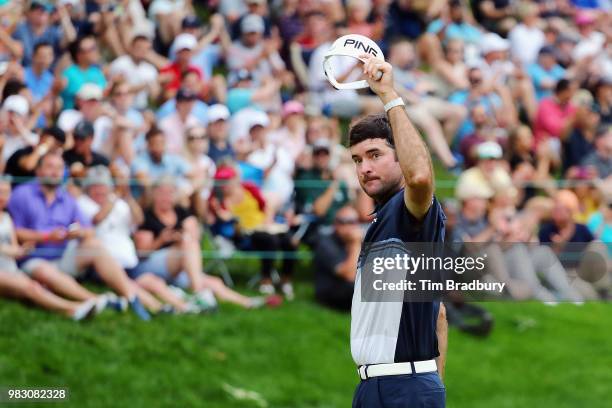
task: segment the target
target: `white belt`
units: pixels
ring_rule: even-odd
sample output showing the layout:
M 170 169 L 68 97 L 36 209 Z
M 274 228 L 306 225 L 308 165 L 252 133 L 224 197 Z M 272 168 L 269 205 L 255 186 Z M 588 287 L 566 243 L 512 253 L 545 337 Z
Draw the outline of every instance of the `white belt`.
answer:
M 357 370 L 359 377 L 363 380 L 374 377 L 382 376 L 401 375 L 416 373 L 416 374 L 420 373 L 433 372 L 437 371 L 436 360 L 429 360 L 412 362 L 364 365 L 360 366 Z

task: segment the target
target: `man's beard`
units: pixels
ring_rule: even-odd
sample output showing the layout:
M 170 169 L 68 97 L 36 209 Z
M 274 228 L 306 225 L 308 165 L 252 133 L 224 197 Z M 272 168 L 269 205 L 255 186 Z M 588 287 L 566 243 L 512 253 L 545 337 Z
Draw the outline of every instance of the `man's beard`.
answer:
M 55 189 L 61 185 L 62 180 L 61 178 L 49 177 L 40 177 L 39 180 L 40 185 L 45 188 L 50 190 L 54 190 Z

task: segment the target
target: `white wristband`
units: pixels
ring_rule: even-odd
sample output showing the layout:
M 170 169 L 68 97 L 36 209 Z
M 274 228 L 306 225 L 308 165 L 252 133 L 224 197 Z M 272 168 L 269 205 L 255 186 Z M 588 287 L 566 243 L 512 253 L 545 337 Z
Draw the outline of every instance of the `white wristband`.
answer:
M 392 100 L 386 104 L 385 103 L 384 108 L 385 112 L 387 112 L 391 109 L 398 106 L 405 106 L 405 104 L 402 98 L 400 97 L 397 98 Z

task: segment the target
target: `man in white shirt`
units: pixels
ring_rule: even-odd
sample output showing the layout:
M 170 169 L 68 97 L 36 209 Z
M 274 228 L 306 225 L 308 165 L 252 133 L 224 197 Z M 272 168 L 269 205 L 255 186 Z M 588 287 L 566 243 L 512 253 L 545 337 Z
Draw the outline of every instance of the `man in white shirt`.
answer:
M 510 46 L 512 57 L 522 63 L 526 66 L 536 62 L 539 51 L 545 43 L 545 37 L 543 31 L 537 26 L 539 10 L 538 6 L 534 3 L 525 3 L 520 5 L 518 12 L 522 22 L 514 27 L 510 32 L 508 38 L 510 42 Z

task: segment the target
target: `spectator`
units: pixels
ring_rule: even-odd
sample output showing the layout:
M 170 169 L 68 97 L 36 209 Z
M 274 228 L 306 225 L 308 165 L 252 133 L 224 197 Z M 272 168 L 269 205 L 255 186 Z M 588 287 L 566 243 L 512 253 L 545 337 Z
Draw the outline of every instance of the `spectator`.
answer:
M 63 158 L 69 169 L 70 176 L 77 178 L 83 178 L 88 168 L 95 166 L 109 166 L 110 162 L 106 157 L 92 150 L 94 134 L 94 127 L 90 122 L 82 121 L 78 123 L 73 132 L 74 144 L 73 148 L 69 149 L 63 153 Z
M 599 124 L 600 117 L 596 112 L 584 107 L 579 107 L 573 119 L 573 129 L 567 134 L 561 133 L 560 137 L 562 145 L 562 167 L 565 174 L 571 167 L 580 165 L 581 161 L 591 154 L 595 149 L 594 143 Z
M 204 86 L 198 75 L 195 71 L 187 70 L 182 77 L 182 89 L 189 93 L 193 94 L 196 98 L 189 114 L 195 116 L 200 123 L 208 123 L 208 105 L 201 99 Z M 156 120 L 160 121 L 169 116 L 176 113 L 177 109 L 177 94 L 174 97 L 165 101 L 155 113 Z
M 432 53 L 434 59 L 432 63 L 435 74 L 434 78 L 438 80 L 437 94 L 442 97 L 448 97 L 452 92 L 468 88 L 469 86 L 467 66 L 464 61 L 465 57 L 465 47 L 463 41 L 456 39 L 448 41 L 443 47 L 443 53 Z
M 442 17 L 434 20 L 427 26 L 427 32 L 437 36 L 442 44 L 447 44 L 452 40 L 458 40 L 466 46 L 472 48 L 478 46 L 482 36 L 481 31 L 466 18 L 467 11 L 463 5 L 461 0 L 451 0 L 448 5 L 448 15 Z M 469 54 L 474 55 L 476 51 L 471 49 Z
M 283 126 L 270 134 L 269 139 L 273 144 L 281 147 L 290 154 L 290 157 L 295 161 L 303 153 L 306 146 L 306 124 L 304 116 L 304 107 L 300 101 L 292 100 L 284 103 L 282 110 L 282 114 Z
M 593 110 L 599 113 L 602 125 L 612 126 L 612 77 L 608 79 L 601 79 L 595 84 L 593 92 L 594 99 Z
M 336 213 L 349 202 L 349 197 L 346 183 L 339 178 L 330 165 L 330 155 L 331 145 L 329 141 L 325 139 L 318 139 L 313 146 L 313 167 L 309 170 L 302 169 L 297 172 L 296 177 L 296 192 L 295 201 L 298 213 L 315 215 L 321 225 L 331 225 L 336 217 Z
M 96 85 L 103 89 L 105 88 L 107 82 L 104 74 L 99 64 L 100 57 L 96 40 L 94 36 L 85 36 L 78 39 L 71 44 L 70 51 L 73 62 L 70 66 L 63 71 L 62 76 L 65 82 L 65 86 L 61 94 L 64 109 L 72 109 L 75 105 L 75 97 L 84 84 L 91 83 Z
M 141 34 L 133 37 L 127 54 L 120 56 L 109 65 L 110 79 L 114 80 L 118 77 L 129 84 L 129 91 L 135 95 L 134 100 L 134 107 L 140 110 L 146 109 L 149 99 L 156 99 L 161 91 L 158 80 L 158 72 L 156 68 L 145 59 L 151 51 L 151 41 L 149 37 Z
M 35 146 L 27 146 L 15 151 L 8 160 L 5 169 L 5 173 L 12 176 L 13 183 L 16 185 L 26 182 L 35 177 L 35 170 L 39 160 L 49 151 L 54 151 L 63 147 L 65 142 L 65 133 L 59 128 L 54 126 L 45 129 L 41 132 L 38 144 Z
M 538 4 L 525 1 L 518 4 L 517 14 L 521 22 L 512 28 L 509 33 L 508 38 L 510 42 L 511 53 L 513 58 L 525 66 L 535 63 L 539 53 L 545 44 L 545 34 L 539 26 L 539 9 Z
M 177 36 L 172 43 L 172 50 L 176 56 L 175 60 L 164 67 L 160 69 L 160 82 L 164 90 L 163 95 L 164 100 L 174 97 L 181 87 L 183 75 L 188 71 L 193 71 L 198 77 L 202 81 L 202 73 L 199 67 L 192 64 L 191 60 L 193 56 L 193 51 L 197 45 L 197 39 L 191 34 L 184 33 Z
M 576 85 L 571 81 L 567 79 L 561 79 L 556 84 L 553 96 L 543 99 L 539 104 L 534 124 L 534 133 L 536 145 L 545 141 L 551 145 L 551 149 L 560 157 L 560 143 L 559 139 L 561 135 L 570 131 L 573 125 L 573 120 L 575 117 L 576 107 L 570 102 L 576 90 Z
M 169 153 L 179 155 L 183 153 L 185 148 L 185 131 L 189 128 L 203 125 L 192 112 L 197 96 L 189 90 L 182 88 L 176 93 L 176 111 L 159 121 L 159 128 L 164 132 L 166 139 L 166 151 Z
M 38 141 L 38 136 L 29 129 L 27 125 L 30 113 L 30 107 L 27 99 L 23 96 L 19 94 L 8 96 L 4 101 L 0 113 L 0 122 L 3 126 L 4 142 L 1 148 L 2 153 L 1 158 L 1 166 L 4 167 L 4 164 L 12 154 L 23 147 L 35 145 Z
M 259 84 L 254 83 L 252 74 L 243 68 L 235 73 L 230 84 L 231 89 L 229 90 L 227 98 L 227 106 L 232 114 L 248 107 L 264 109 L 268 107 L 275 110 L 280 104 L 280 97 L 279 90 L 281 85 L 279 81 L 271 77 L 262 78 Z
M 209 142 L 205 127 L 195 127 L 187 130 L 186 135 L 187 142 L 185 158 L 191 168 L 192 184 L 195 195 L 195 202 L 196 214 L 203 219 L 207 208 L 207 203 L 212 191 L 216 166 L 213 160 L 207 154 Z
M 129 279 L 125 272 L 93 235 L 88 222 L 84 220 L 73 198 L 65 191 L 60 186 L 64 169 L 64 162 L 61 156 L 54 152 L 49 152 L 40 159 L 36 172 L 38 180 L 23 184 L 15 190 L 8 207 L 15 224 L 18 239 L 23 242 L 33 242 L 36 247 L 22 265 L 23 270 L 32 275 L 42 262 L 53 261 L 62 272 L 73 277 L 84 277 L 89 267 L 94 269 L 98 277 L 120 295 L 128 299 L 130 307 L 139 318 L 149 321 L 150 315 L 142 305 L 139 297 L 146 298 L 146 292 L 138 290 L 134 282 Z
M 208 133 L 210 140 L 208 155 L 217 164 L 225 158 L 233 159 L 234 154 L 228 140 L 228 124 L 227 122 L 230 117 L 230 113 L 226 106 L 219 104 L 211 106 L 208 113 Z
M 583 158 L 581 164 L 585 166 L 593 168 L 596 172 L 598 178 L 609 180 L 612 173 L 612 127 L 599 127 L 595 133 L 594 150 Z
M 565 69 L 560 66 L 556 61 L 554 48 L 550 46 L 544 46 L 539 51 L 537 61 L 528 66 L 528 73 L 535 87 L 536 97 L 539 102 L 544 98 L 551 96 L 558 81 L 564 77 L 565 73 Z
M 357 211 L 351 207 L 346 206 L 339 209 L 334 220 L 334 234 L 319 236 L 314 250 L 315 282 L 315 295 L 318 301 L 327 306 L 344 311 L 349 311 L 351 306 L 358 258 L 363 234 L 360 228 Z
M 595 239 L 587 227 L 583 224 L 576 223 L 574 217 L 579 213 L 579 203 L 575 194 L 568 190 L 560 190 L 554 197 L 554 206 L 551 217 L 551 221 L 543 223 L 539 232 L 539 240 L 543 243 L 552 243 L 553 249 L 558 253 L 562 252 L 568 243 L 589 243 Z
M 50 70 L 51 65 L 53 61 L 53 49 L 50 43 L 46 42 L 38 42 L 34 48 L 31 66 L 25 68 L 24 73 L 24 80 L 25 84 L 32 94 L 32 100 L 35 104 L 39 103 L 48 98 L 48 107 L 45 113 L 48 118 L 55 110 L 55 100 L 54 96 L 56 84 L 55 85 L 54 76 Z M 37 128 L 45 125 L 45 116 L 40 116 L 36 124 Z
M 495 128 L 492 120 L 487 115 L 484 105 L 475 105 L 471 111 L 471 119 L 474 124 L 475 130 L 473 134 L 469 135 L 462 139 L 459 145 L 459 152 L 462 156 L 464 161 L 464 168 L 472 168 L 478 162 L 478 154 L 477 150 L 479 145 L 487 141 L 492 141 L 497 143 L 501 146 L 506 145 L 506 138 L 503 129 Z
M 265 305 L 265 300 L 260 298 L 250 298 L 242 295 L 226 287 L 220 278 L 203 274 L 200 247 L 200 231 L 196 218 L 183 208 L 175 205 L 176 191 L 174 181 L 167 177 L 162 177 L 155 182 L 152 192 L 152 206 L 144 212 L 144 222 L 140 225 L 135 237 L 136 246 L 139 251 L 144 254 L 146 259 L 133 271 L 132 276 L 137 279 L 144 274 L 151 273 L 159 277 L 168 283 L 173 283 L 181 287 L 191 289 L 199 298 L 201 304 L 206 302 L 207 295 L 205 291 L 210 290 L 220 299 L 240 305 L 246 308 L 259 307 Z
M 267 222 L 265 215 L 265 202 L 258 188 L 248 183 L 242 183 L 236 170 L 231 165 L 217 168 L 215 179 L 219 184 L 217 191 L 210 199 L 210 212 L 213 229 L 226 238 L 232 240 L 238 249 L 249 249 L 266 252 L 261 257 L 261 279 L 259 289 L 261 293 L 268 295 L 272 294 L 276 291 L 271 277 L 274 260 L 270 255 L 279 251 L 290 252 L 283 257 L 283 265 L 281 273 L 281 290 L 287 300 L 291 300 L 295 297 L 291 280 L 295 264 L 295 260 L 291 253 L 296 250 L 286 226 Z

